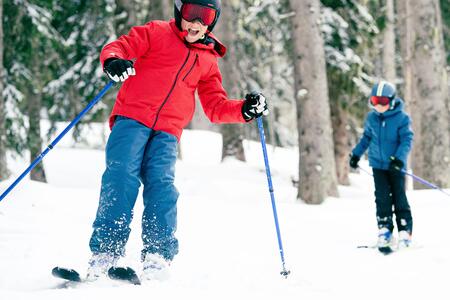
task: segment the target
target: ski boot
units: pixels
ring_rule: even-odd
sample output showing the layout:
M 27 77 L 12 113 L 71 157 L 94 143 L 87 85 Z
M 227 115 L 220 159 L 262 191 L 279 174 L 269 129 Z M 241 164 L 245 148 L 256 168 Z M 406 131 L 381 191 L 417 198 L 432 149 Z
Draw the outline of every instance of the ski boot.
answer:
M 95 281 L 101 277 L 108 277 L 108 270 L 116 265 L 118 258 L 113 255 L 106 253 L 98 253 L 93 255 L 89 261 L 89 265 L 86 278 L 87 281 Z
M 411 235 L 408 231 L 404 230 L 400 230 L 398 234 L 398 247 L 399 249 L 406 248 L 410 247 L 411 243 Z
M 147 253 L 144 258 L 143 263 L 143 273 L 141 277 L 142 281 L 149 280 L 156 280 L 161 281 L 165 280 L 169 278 L 169 270 L 170 262 L 165 259 L 159 254 Z
M 391 247 L 392 243 L 392 233 L 387 227 L 383 227 L 379 229 L 378 236 L 377 247 L 380 252 L 384 254 L 389 254 L 393 251 Z

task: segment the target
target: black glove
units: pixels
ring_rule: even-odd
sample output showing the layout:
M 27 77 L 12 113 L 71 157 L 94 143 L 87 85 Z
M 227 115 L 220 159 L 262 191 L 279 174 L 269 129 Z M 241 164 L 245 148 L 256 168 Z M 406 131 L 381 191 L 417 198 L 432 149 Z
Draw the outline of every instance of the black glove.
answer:
M 267 115 L 269 113 L 268 108 L 266 101 L 266 100 L 263 94 L 258 92 L 250 92 L 252 93 L 246 95 L 244 103 L 241 111 L 244 119 L 248 122 L 263 115 Z
M 129 76 L 133 76 L 136 74 L 135 70 L 133 66 L 133 62 L 129 60 L 127 60 L 116 58 L 108 58 L 104 63 L 104 70 L 110 79 L 116 82 L 122 81 L 122 82 L 126 80 Z
M 349 164 L 351 168 L 356 169 L 359 167 L 358 165 L 360 158 L 360 157 L 354 154 L 350 154 L 350 159 Z
M 393 156 L 391 156 L 390 159 L 391 161 L 389 165 L 389 170 L 392 171 L 401 171 L 403 168 L 404 167 L 404 163 L 399 159 Z

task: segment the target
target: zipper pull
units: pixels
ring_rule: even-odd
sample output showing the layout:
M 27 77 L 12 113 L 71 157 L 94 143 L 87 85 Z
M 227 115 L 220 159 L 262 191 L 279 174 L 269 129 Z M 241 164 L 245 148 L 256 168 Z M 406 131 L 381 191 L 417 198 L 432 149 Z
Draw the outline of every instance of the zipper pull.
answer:
M 382 123 L 382 127 L 385 127 L 385 121 L 383 119 Z

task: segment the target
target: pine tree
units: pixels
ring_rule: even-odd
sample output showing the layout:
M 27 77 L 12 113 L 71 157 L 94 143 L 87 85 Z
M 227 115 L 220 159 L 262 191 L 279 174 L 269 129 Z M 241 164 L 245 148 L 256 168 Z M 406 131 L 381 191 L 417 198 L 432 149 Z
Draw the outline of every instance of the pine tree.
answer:
M 450 1 L 446 0 L 440 0 L 441 9 L 442 15 L 442 19 L 444 36 L 445 48 L 447 52 L 447 66 L 450 65 Z
M 445 67 L 446 56 L 444 45 L 440 4 L 438 0 L 413 0 L 409 2 L 410 11 L 415 11 L 412 15 L 411 28 L 407 28 L 411 35 L 413 74 L 413 79 L 412 83 L 417 92 L 413 96 L 417 97 L 413 103 L 413 110 L 420 112 L 420 118 L 413 119 L 413 129 L 416 134 L 413 155 L 412 166 L 415 173 L 440 186 L 446 187 L 450 185 L 450 147 L 448 101 L 448 85 Z
M 3 22 L 0 22 L 0 181 L 5 179 L 8 177 L 9 173 L 7 165 L 6 156 L 6 116 L 5 103 L 3 95 L 4 87 L 4 79 L 5 81 L 3 62 Z M 3 2 L 4 1 L 0 0 L 0 20 L 3 20 Z
M 297 104 L 297 109 L 299 144 L 299 174 L 298 197 L 307 203 L 314 204 L 321 204 L 327 196 L 337 196 L 337 182 L 333 146 L 330 109 L 326 72 L 325 52 L 323 38 L 319 27 L 320 5 L 318 1 L 291 1 L 290 4 L 296 15 L 292 20 L 293 38 L 295 53 L 294 63 L 295 69 L 295 88 Z M 304 40 L 309 41 L 304 44 Z
M 338 182 L 345 185 L 349 184 L 349 177 L 348 155 L 354 140 L 350 128 L 356 133 L 354 118 L 362 119 L 367 107 L 366 101 L 360 101 L 368 97 L 373 80 L 372 54 L 364 49 L 370 48 L 373 38 L 379 31 L 375 21 L 366 7 L 356 0 L 335 1 L 321 0 L 324 6 L 322 9 L 321 30 L 324 37 L 327 69 L 327 79 L 330 98 L 330 107 L 332 116 L 334 148 Z
M 297 144 L 295 118 L 295 104 L 293 92 L 293 67 L 290 60 L 290 55 L 292 48 L 289 17 L 292 16 L 287 0 L 273 0 L 259 1 L 247 0 L 238 2 L 238 6 L 236 11 L 238 23 L 237 22 L 235 50 L 238 63 L 237 67 L 242 79 L 240 83 L 242 91 L 262 91 L 267 98 L 270 112 L 269 116 L 264 118 L 268 143 L 281 146 L 293 146 Z M 256 126 L 250 128 L 246 126 L 247 136 L 254 139 L 259 139 Z
M 232 2 L 222 2 L 221 19 L 215 31 L 219 37 L 226 45 L 228 50 L 226 56 L 220 60 L 220 67 L 223 78 L 223 84 L 230 98 L 239 98 L 241 93 L 239 88 L 240 74 L 237 70 L 237 59 L 235 49 L 236 36 L 235 34 L 236 30 L 235 26 L 237 22 L 235 11 L 235 7 L 233 7 Z M 220 131 L 222 135 L 222 160 L 228 157 L 234 157 L 241 161 L 245 161 L 245 155 L 242 140 L 243 142 L 243 129 L 241 124 L 224 124 L 220 126 Z
M 47 1 L 33 1 L 19 0 L 13 1 L 7 0 L 4 4 L 4 9 L 9 13 L 5 17 L 4 43 L 5 47 L 4 63 L 7 73 L 6 101 L 11 103 L 11 111 L 6 112 L 12 115 L 14 125 L 7 134 L 12 137 L 10 141 L 15 145 L 18 153 L 23 154 L 22 150 L 25 141 L 29 151 L 31 161 L 42 151 L 42 143 L 40 125 L 40 119 L 42 111 L 42 100 L 44 96 L 44 87 L 50 80 L 56 67 L 55 50 L 64 41 L 51 24 L 52 17 L 51 4 Z M 30 174 L 32 179 L 45 181 L 45 172 L 41 163 Z
M 108 81 L 102 70 L 99 59 L 101 49 L 107 42 L 116 38 L 116 30 L 114 26 L 114 13 L 117 7 L 114 0 L 97 0 L 89 1 L 84 0 L 80 1 L 57 1 L 54 8 L 54 26 L 64 39 L 64 47 L 58 49 L 58 53 L 61 58 L 58 69 L 52 81 L 45 86 L 46 96 L 46 103 L 49 113 L 49 117 L 52 122 L 61 121 L 70 121 L 78 114 Z M 106 121 L 115 97 L 114 88 L 80 121 L 73 133 L 75 138 L 79 137 L 79 128 L 93 121 Z

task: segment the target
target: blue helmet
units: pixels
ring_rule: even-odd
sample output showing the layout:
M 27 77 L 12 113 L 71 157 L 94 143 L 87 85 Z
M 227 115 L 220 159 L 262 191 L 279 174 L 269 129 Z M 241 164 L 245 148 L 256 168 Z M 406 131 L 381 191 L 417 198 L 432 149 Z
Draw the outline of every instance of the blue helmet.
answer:
M 371 92 L 371 96 L 384 97 L 386 97 L 392 100 L 395 98 L 396 94 L 396 88 L 391 83 L 384 81 L 380 81 L 374 85 Z
M 396 102 L 396 88 L 390 83 L 385 81 L 381 81 L 377 83 L 372 87 L 371 95 L 371 99 L 369 99 L 369 106 L 372 106 L 379 101 L 382 101 L 389 105 L 390 109 L 394 109 Z M 381 99 L 384 98 L 385 100 Z

